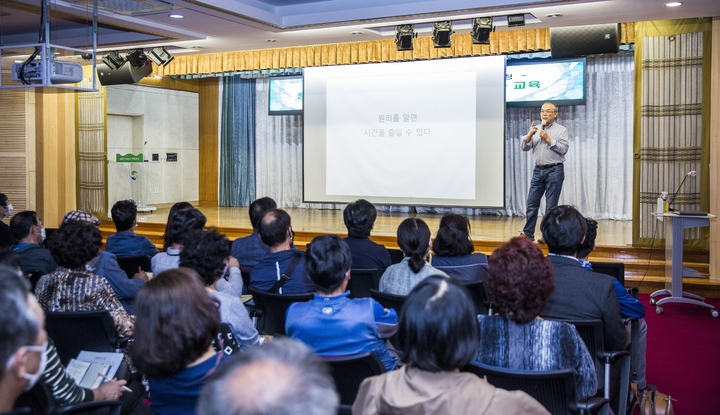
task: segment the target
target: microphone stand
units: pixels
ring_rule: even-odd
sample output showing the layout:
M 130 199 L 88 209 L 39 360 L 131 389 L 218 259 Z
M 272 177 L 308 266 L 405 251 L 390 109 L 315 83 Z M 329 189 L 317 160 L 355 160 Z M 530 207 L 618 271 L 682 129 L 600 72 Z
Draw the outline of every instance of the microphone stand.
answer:
M 671 207 L 672 204 L 679 191 L 685 182 L 688 176 L 689 177 L 690 176 L 692 172 L 690 172 L 685 175 L 683 180 L 678 187 L 676 191 L 673 195 L 668 204 L 668 210 L 671 211 L 677 211 Z

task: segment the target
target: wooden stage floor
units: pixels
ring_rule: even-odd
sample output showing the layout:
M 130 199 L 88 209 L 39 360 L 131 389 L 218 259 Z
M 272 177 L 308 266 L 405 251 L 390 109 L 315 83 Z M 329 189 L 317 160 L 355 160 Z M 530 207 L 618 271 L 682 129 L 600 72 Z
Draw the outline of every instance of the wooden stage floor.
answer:
M 323 210 L 291 208 L 287 210 L 291 217 L 293 230 L 297 233 L 319 234 L 330 233 L 346 235 L 347 231 L 343 223 L 342 210 Z M 513 217 L 484 215 L 471 217 L 471 238 L 476 242 L 489 242 L 500 243 L 518 235 L 524 226 L 525 217 Z M 208 226 L 235 230 L 242 234 L 250 233 L 251 227 L 246 207 L 198 206 L 208 219 Z M 435 214 L 416 214 L 379 212 L 372 235 L 376 237 L 395 238 L 397 227 L 407 217 L 414 216 L 423 219 L 429 226 L 433 235 L 437 232 L 441 215 Z M 596 245 L 607 247 L 627 247 L 631 245 L 632 237 L 632 221 L 600 220 Z M 157 211 L 150 213 L 139 213 L 138 218 L 138 232 L 142 233 L 143 224 L 165 224 L 171 205 L 159 205 Z M 540 236 L 538 219 L 536 238 Z M 228 232 L 229 237 L 236 232 Z

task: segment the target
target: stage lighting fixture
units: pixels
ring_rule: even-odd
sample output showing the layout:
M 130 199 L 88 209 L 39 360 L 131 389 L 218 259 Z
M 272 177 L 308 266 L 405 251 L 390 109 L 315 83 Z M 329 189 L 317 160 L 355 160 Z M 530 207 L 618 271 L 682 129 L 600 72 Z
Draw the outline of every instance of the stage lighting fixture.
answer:
M 102 62 L 106 65 L 112 70 L 116 70 L 123 66 L 126 62 L 124 58 L 116 51 L 110 51 L 102 58 Z
M 165 66 L 175 58 L 168 53 L 164 47 L 154 47 L 149 53 L 148 51 L 148 56 L 156 65 L 161 66 Z
M 522 14 L 518 14 L 508 15 L 507 18 L 508 27 L 513 27 L 524 26 L 525 24 L 525 15 L 521 13 Z
M 494 29 L 492 17 L 479 17 L 474 19 L 471 35 L 474 44 L 490 44 L 490 34 Z
M 147 57 L 144 53 L 142 49 L 133 49 L 126 54 L 126 58 L 134 68 L 141 68 L 145 66 L 149 61 Z
M 400 25 L 396 26 L 396 37 L 395 41 L 398 51 L 413 50 L 413 40 L 416 36 L 413 25 L 409 24 L 404 25 Z
M 447 48 L 451 47 L 451 43 L 452 27 L 450 21 L 434 22 L 432 38 L 435 48 Z

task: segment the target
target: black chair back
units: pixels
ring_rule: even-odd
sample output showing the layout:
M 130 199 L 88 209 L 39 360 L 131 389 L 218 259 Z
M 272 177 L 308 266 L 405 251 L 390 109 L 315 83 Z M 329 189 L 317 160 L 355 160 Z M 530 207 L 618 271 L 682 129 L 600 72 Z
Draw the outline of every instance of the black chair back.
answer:
M 31 285 L 31 292 L 34 293 L 37 285 L 42 276 L 45 275 L 44 272 L 38 270 L 36 271 L 31 271 L 26 273 L 26 277 L 27 277 Z
M 310 300 L 314 297 L 314 293 L 292 294 L 285 294 L 269 293 L 252 287 L 248 287 L 248 292 L 252 295 L 256 307 L 261 313 L 258 320 L 258 330 L 261 334 L 272 335 L 286 335 L 285 326 L 287 310 L 291 303 L 300 302 L 306 302 Z
M 96 311 L 68 312 L 47 312 L 46 317 L 46 330 L 55 343 L 61 361 L 65 366 L 83 350 L 99 352 L 116 352 L 120 340 L 109 311 L 104 310 Z
M 380 275 L 377 269 L 369 269 L 353 268 L 351 271 L 351 277 L 347 287 L 350 292 L 350 298 L 365 298 L 370 297 L 370 289 L 378 290 L 379 286 Z
M 365 378 L 381 374 L 386 371 L 384 366 L 377 356 L 371 352 L 350 356 L 342 357 L 322 358 L 330 365 L 340 399 L 341 405 L 352 405 L 357 395 L 360 385 Z
M 391 294 L 379 291 L 374 289 L 370 289 L 370 296 L 383 306 L 383 307 L 388 308 L 394 308 L 398 315 L 399 315 L 402 309 L 406 296 Z
M 399 249 L 388 249 L 388 251 L 390 255 L 391 262 L 392 264 L 396 264 L 402 262 L 404 256 L 403 252 Z
M 476 314 L 481 315 L 487 315 L 489 309 L 491 309 L 490 303 L 489 303 L 484 283 L 480 282 L 475 282 L 473 283 L 463 284 L 468 291 L 474 304 L 475 304 Z
M 130 256 L 117 257 L 117 261 L 119 266 L 126 274 L 128 278 L 132 278 L 141 269 L 144 271 L 151 271 L 151 260 L 148 256 L 144 255 L 134 255 Z
M 593 272 L 598 273 L 604 274 L 612 276 L 618 280 L 620 284 L 624 286 L 625 272 L 625 267 L 624 263 L 606 262 L 597 262 L 593 261 L 592 263 Z
M 548 371 L 525 371 L 502 368 L 487 365 L 477 362 L 471 362 L 463 370 L 477 375 L 496 387 L 511 391 L 518 390 L 525 392 L 539 402 L 553 415 L 563 415 L 580 413 L 580 405 L 577 401 L 574 373 L 572 368 Z M 593 414 L 603 405 L 608 401 L 604 399 L 594 399 L 586 405 L 582 405 L 584 409 L 589 409 Z
M 594 359 L 599 383 L 598 388 L 598 394 L 602 393 L 605 398 L 611 399 L 611 369 L 612 363 L 619 360 L 621 362 L 620 369 L 620 386 L 618 394 L 618 407 L 613 409 L 617 415 L 625 415 L 627 411 L 628 396 L 630 391 L 630 377 L 632 362 L 632 358 L 631 353 L 625 350 L 613 351 L 604 349 L 603 334 L 603 326 L 601 320 L 597 319 L 595 320 L 562 320 L 566 322 L 574 325 L 587 348 L 590 354 Z

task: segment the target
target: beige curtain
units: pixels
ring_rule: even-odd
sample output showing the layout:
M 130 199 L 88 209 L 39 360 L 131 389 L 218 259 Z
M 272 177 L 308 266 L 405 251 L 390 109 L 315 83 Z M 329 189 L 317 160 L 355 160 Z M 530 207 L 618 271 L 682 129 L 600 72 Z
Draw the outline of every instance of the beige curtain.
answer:
M 549 28 L 504 31 L 491 33 L 489 45 L 474 45 L 469 34 L 457 34 L 452 36 L 452 48 L 435 48 L 429 36 L 415 38 L 413 51 L 397 51 L 394 39 L 300 47 L 233 52 L 188 56 L 178 56 L 166 67 L 155 67 L 155 75 L 167 76 L 178 75 L 208 74 L 229 72 L 351 64 L 432 59 L 439 58 L 507 54 L 550 50 Z M 621 23 L 621 43 L 633 43 L 635 38 L 634 23 Z
M 635 199 L 633 205 L 633 243 L 637 246 L 664 245 L 663 227 L 652 214 L 656 209 L 656 200 L 663 191 L 668 192 L 670 199 L 685 179 L 673 202 L 673 207 L 679 210 L 707 211 L 709 204 L 709 172 L 708 168 L 709 130 L 709 78 L 710 58 L 709 49 L 711 25 L 710 19 L 690 19 L 675 21 L 643 22 L 636 25 L 637 40 L 635 58 L 636 76 L 635 121 Z M 685 231 L 686 248 L 708 249 L 708 230 L 689 229 Z M 698 171 L 698 177 L 686 177 L 689 171 Z
M 93 213 L 99 217 L 106 217 L 107 205 L 106 145 L 105 134 L 105 104 L 104 87 L 99 87 L 99 92 L 85 92 L 76 94 L 77 98 L 77 120 L 78 126 L 77 130 L 78 172 L 78 209 Z M 92 88 L 91 80 L 86 77 L 79 86 L 85 88 Z

